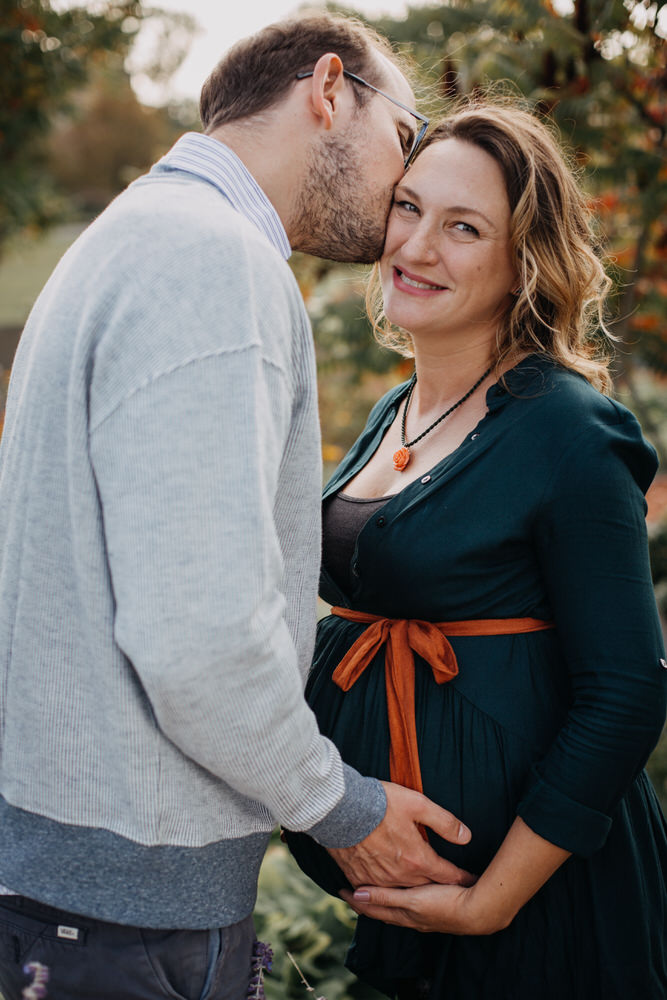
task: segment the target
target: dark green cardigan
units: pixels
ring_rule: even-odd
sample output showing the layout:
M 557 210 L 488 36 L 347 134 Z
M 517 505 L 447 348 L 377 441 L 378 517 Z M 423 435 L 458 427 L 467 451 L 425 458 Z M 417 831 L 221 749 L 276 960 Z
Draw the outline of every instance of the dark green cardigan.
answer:
M 598 393 L 581 377 L 533 355 L 487 392 L 487 414 L 459 447 L 423 477 L 408 485 L 373 515 L 360 532 L 351 565 L 355 586 L 346 594 L 325 573 L 320 592 L 325 601 L 389 617 L 446 620 L 529 617 L 554 620 L 555 630 L 524 635 L 452 638 L 460 675 L 440 688 L 427 665 L 416 656 L 416 717 L 424 792 L 463 819 L 474 832 L 471 844 L 459 848 L 433 838 L 438 851 L 471 871 L 483 871 L 518 813 L 535 832 L 575 855 L 497 939 L 512 941 L 512 956 L 526 944 L 536 964 L 572 966 L 573 904 L 587 933 L 574 935 L 591 956 L 577 980 L 585 984 L 585 1000 L 605 996 L 610 981 L 647 999 L 667 990 L 666 919 L 667 836 L 657 803 L 642 769 L 661 732 L 667 700 L 667 673 L 648 560 L 644 494 L 656 471 L 656 456 L 629 410 Z M 391 994 L 395 979 L 428 971 L 434 982 L 448 983 L 445 997 L 551 998 L 530 962 L 508 977 L 506 992 L 491 993 L 489 983 L 516 964 L 506 953 L 474 950 L 484 939 L 453 939 L 390 929 L 362 919 L 351 955 L 350 967 Z M 344 760 L 366 773 L 388 779 L 388 739 L 382 651 L 347 695 L 330 682 L 331 672 L 364 627 L 329 615 L 321 622 L 307 695 L 323 730 L 340 748 Z M 364 431 L 325 488 L 325 501 L 367 463 L 396 414 L 407 385 L 394 388 L 374 408 Z M 297 836 L 291 842 L 300 864 L 331 892 L 342 884 L 340 873 L 313 843 Z M 537 931 L 554 907 L 564 909 L 572 926 L 542 937 Z M 459 989 L 452 964 L 465 970 L 465 947 L 474 949 Z M 601 952 L 609 953 L 609 971 L 592 974 Z M 607 916 L 600 911 L 606 898 L 620 901 Z M 559 977 L 554 1000 L 571 995 Z M 646 969 L 640 978 L 627 971 L 631 964 Z

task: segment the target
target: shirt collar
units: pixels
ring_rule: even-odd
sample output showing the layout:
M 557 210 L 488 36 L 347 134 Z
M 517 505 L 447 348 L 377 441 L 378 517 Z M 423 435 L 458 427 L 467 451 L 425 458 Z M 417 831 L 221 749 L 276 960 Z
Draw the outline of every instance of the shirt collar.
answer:
M 278 214 L 264 192 L 239 158 L 231 149 L 216 139 L 199 133 L 189 132 L 182 136 L 165 156 L 158 163 L 159 167 L 182 170 L 193 174 L 216 186 L 238 212 L 246 217 L 262 232 L 277 251 L 287 260 L 291 254 L 291 248 L 285 230 Z

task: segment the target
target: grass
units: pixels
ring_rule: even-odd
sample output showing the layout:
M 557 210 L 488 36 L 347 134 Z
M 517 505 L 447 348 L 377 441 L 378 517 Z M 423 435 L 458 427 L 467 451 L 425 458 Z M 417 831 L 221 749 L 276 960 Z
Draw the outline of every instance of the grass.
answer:
M 12 239 L 4 249 L 0 261 L 0 327 L 22 327 L 37 296 L 60 258 L 84 227 L 84 223 L 71 223 L 53 227 L 45 234 L 25 233 Z

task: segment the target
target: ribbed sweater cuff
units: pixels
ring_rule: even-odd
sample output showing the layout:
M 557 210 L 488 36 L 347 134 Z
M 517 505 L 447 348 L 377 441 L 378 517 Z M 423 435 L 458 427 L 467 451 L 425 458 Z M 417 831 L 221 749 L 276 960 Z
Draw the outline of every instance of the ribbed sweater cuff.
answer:
M 345 791 L 343 797 L 325 817 L 306 832 L 324 847 L 344 848 L 357 844 L 372 832 L 380 823 L 384 817 L 387 804 L 384 789 L 381 783 L 376 779 L 362 776 L 352 768 L 344 764 Z

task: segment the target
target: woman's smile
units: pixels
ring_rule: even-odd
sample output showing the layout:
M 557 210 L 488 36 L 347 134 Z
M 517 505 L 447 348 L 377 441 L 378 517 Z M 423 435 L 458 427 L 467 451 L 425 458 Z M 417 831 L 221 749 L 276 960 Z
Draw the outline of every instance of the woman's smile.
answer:
M 410 294 L 422 296 L 446 291 L 448 287 L 430 282 L 425 278 L 410 272 L 405 269 L 394 266 L 393 271 L 393 282 L 395 287 L 400 291 Z

